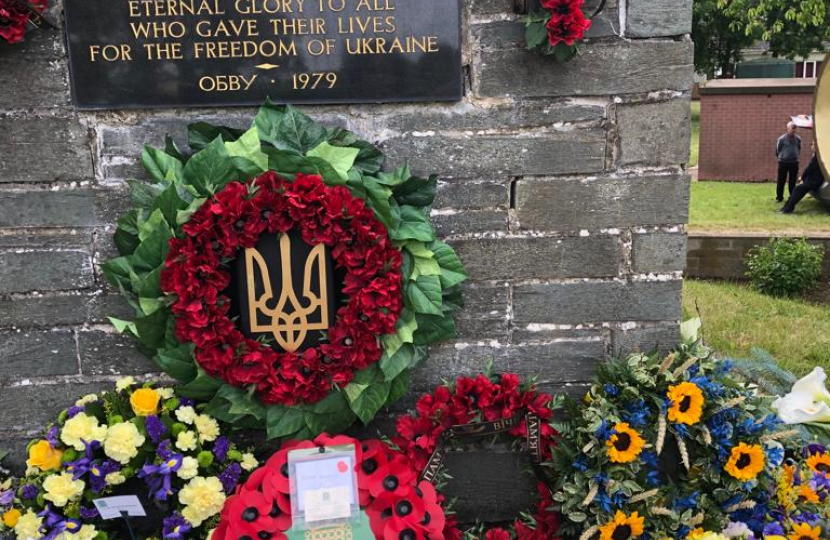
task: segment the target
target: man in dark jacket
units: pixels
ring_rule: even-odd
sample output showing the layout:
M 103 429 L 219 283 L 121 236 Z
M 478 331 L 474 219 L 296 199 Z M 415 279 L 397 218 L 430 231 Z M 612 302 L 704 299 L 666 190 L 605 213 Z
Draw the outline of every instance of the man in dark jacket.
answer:
M 787 132 L 777 140 L 775 154 L 778 160 L 776 200 L 779 202 L 783 201 L 784 190 L 784 186 L 788 179 L 789 194 L 792 195 L 797 180 L 799 168 L 799 162 L 801 150 L 801 139 L 796 133 L 796 125 L 792 122 L 787 123 Z
M 802 182 L 795 187 L 786 203 L 780 212 L 786 214 L 793 213 L 796 205 L 811 191 L 817 190 L 823 185 L 825 180 L 816 154 L 814 153 L 813 157 L 802 175 Z M 815 143 L 811 145 L 815 153 Z

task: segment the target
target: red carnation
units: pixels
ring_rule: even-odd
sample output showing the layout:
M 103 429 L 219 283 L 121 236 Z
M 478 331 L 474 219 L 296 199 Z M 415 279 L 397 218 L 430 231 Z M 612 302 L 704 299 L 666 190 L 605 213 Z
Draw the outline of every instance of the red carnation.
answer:
M 555 12 L 546 25 L 550 45 L 555 46 L 560 43 L 564 43 L 568 46 L 573 46 L 576 40 L 580 40 L 584 37 L 585 33 L 591 25 L 591 21 L 585 17 L 580 8 L 571 13 L 564 15 L 559 15 Z

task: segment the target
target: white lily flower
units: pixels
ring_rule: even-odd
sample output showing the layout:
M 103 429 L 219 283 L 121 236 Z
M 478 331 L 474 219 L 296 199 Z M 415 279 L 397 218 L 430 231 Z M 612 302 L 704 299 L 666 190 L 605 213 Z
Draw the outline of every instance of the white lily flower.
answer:
M 825 385 L 827 376 L 822 367 L 816 367 L 811 373 L 796 382 L 790 392 L 786 396 L 777 398 L 772 404 L 772 408 L 777 411 L 779 419 L 787 424 L 796 424 L 812 422 L 823 423 L 830 423 L 830 394 Z

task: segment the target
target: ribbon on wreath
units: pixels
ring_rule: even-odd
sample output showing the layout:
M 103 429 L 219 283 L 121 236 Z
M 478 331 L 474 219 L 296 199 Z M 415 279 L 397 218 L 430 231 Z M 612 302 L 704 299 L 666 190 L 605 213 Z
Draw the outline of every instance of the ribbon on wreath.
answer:
M 433 484 L 447 455 L 444 449 L 445 444 L 450 440 L 461 437 L 481 437 L 503 433 L 519 425 L 523 415 L 516 415 L 512 417 L 489 422 L 483 422 L 450 426 L 439 438 L 434 450 L 420 476 L 420 480 L 425 480 Z M 541 458 L 541 451 L 540 420 L 538 416 L 528 412 L 524 417 L 526 421 L 527 431 L 527 449 L 531 456 L 534 471 L 537 471 Z

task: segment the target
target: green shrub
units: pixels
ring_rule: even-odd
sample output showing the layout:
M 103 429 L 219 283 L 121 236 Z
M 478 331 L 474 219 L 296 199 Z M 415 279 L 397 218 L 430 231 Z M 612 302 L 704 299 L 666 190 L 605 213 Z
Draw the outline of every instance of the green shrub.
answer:
M 823 246 L 809 244 L 805 238 L 773 238 L 767 245 L 754 247 L 748 254 L 746 263 L 748 268 L 746 274 L 755 289 L 765 294 L 778 297 L 801 295 L 817 281 L 820 276 L 824 252 Z

